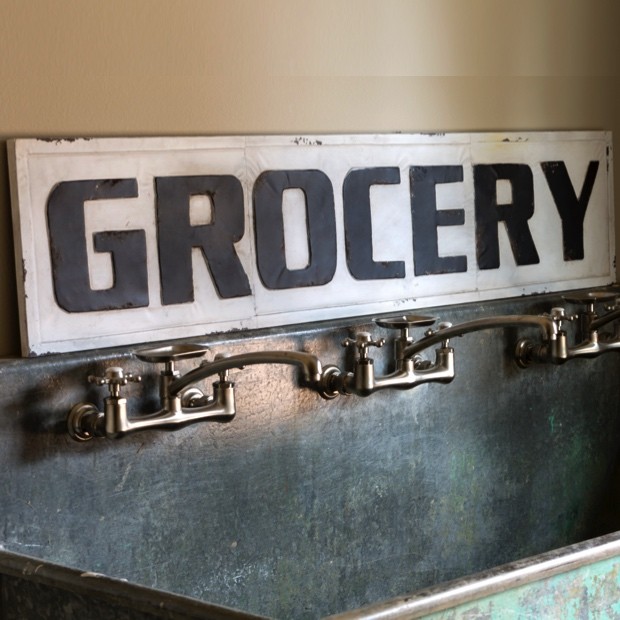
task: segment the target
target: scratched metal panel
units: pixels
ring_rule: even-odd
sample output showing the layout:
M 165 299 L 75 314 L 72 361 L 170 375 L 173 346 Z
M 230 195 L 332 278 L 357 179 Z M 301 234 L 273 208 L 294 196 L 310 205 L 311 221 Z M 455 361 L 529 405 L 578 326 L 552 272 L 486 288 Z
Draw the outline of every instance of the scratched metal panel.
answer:
M 26 556 L 0 550 L 0 617 L 4 620 L 156 620 L 259 620 L 257 616 L 171 593 L 156 590 L 89 571 L 80 571 Z
M 412 620 L 416 618 L 504 618 L 508 617 L 547 618 L 614 618 L 618 616 L 618 571 L 620 567 L 620 531 L 496 567 L 452 581 L 353 610 L 329 616 L 330 620 Z
M 2 576 L 2 620 L 57 620 L 61 618 L 87 618 L 91 620 L 155 620 L 162 617 L 148 613 L 143 613 L 129 607 L 124 607 L 99 600 L 94 596 L 81 596 L 65 591 L 59 591 L 44 585 L 39 584 L 27 578 L 19 579 L 14 577 Z
M 618 354 L 520 370 L 510 360 L 514 343 L 526 331 L 498 330 L 455 338 L 456 377 L 450 385 L 425 385 L 408 392 L 386 391 L 366 398 L 348 397 L 325 402 L 308 390 L 296 388 L 295 372 L 287 366 L 253 366 L 236 373 L 238 414 L 231 424 L 200 424 L 173 432 L 149 431 L 114 441 L 72 442 L 66 434 L 65 419 L 70 406 L 83 399 L 101 403 L 103 393 L 84 379 L 114 364 L 145 375 L 144 384 L 128 386 L 131 408 L 153 411 L 157 403 L 154 373 L 123 349 L 2 362 L 0 371 L 0 545 L 9 550 L 271 617 L 312 618 L 352 609 L 619 529 L 617 451 L 620 429 L 617 379 L 620 363 Z M 343 322 L 242 334 L 205 337 L 215 353 L 301 348 L 317 354 L 324 363 L 346 364 L 346 356 L 339 343 L 352 332 Z M 434 314 L 453 323 L 495 314 L 544 312 L 562 301 L 556 296 L 542 296 L 434 309 Z M 387 367 L 388 346 L 374 353 L 380 371 Z M 354 328 L 387 334 L 360 318 Z

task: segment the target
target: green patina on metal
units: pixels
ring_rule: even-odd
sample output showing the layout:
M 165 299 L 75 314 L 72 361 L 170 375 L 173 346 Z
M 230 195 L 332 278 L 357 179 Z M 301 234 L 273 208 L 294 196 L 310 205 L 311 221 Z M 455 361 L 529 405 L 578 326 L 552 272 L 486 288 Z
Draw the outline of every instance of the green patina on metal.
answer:
M 611 620 L 620 617 L 620 602 L 617 595 L 620 590 L 620 558 L 612 557 L 574 570 L 459 605 L 449 609 L 423 616 L 430 620 L 449 620 L 466 619 L 487 620 L 511 618 L 520 619 L 542 619 L 561 618 L 565 620 Z

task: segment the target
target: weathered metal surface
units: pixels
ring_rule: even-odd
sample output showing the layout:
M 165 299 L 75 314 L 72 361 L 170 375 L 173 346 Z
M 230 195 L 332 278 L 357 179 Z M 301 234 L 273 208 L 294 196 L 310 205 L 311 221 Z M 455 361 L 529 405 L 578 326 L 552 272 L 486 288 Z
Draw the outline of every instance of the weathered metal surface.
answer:
M 468 618 L 573 618 L 576 611 L 579 618 L 615 618 L 619 607 L 617 598 L 620 562 L 620 531 L 520 560 L 479 573 L 389 600 L 383 601 L 358 609 L 330 616 L 330 620 L 412 620 L 416 618 L 447 619 Z
M 21 555 L 0 551 L 0 617 L 4 620 L 67 620 L 71 619 L 104 620 L 259 620 L 256 616 L 173 594 L 115 580 L 98 573 L 78 571 Z
M 620 603 L 618 596 L 620 585 L 620 560 L 616 557 L 585 568 L 558 575 L 534 584 L 529 584 L 447 610 L 424 616 L 429 620 L 454 620 L 464 618 L 485 618 L 490 620 L 509 617 L 542 618 L 561 618 L 565 620 L 594 619 L 592 618 L 611 619 L 620 617 Z
M 526 329 L 474 333 L 451 341 L 456 351 L 456 377 L 450 385 L 423 385 L 409 392 L 385 391 L 366 398 L 342 397 L 329 402 L 297 386 L 294 368 L 283 366 L 253 366 L 232 375 L 237 385 L 237 416 L 231 424 L 201 424 L 173 432 L 149 431 L 117 440 L 77 444 L 67 437 L 64 418 L 73 404 L 88 399 L 100 404 L 103 394 L 85 378 L 115 364 L 145 377 L 143 384 L 127 386 L 130 407 L 156 409 L 157 372 L 128 354 L 127 349 L 4 362 L 0 366 L 0 543 L 5 549 L 271 617 L 315 618 L 379 601 L 618 529 L 620 522 L 617 506 L 618 387 L 620 357 L 616 354 L 521 370 L 512 361 L 512 347 Z M 307 350 L 327 363 L 345 364 L 346 353 L 339 343 L 354 332 L 342 323 L 298 329 L 204 338 L 214 352 L 239 353 L 269 349 Z M 537 297 L 431 310 L 432 315 L 456 323 L 487 315 L 543 312 L 562 301 L 557 296 Z M 390 355 L 389 346 L 373 353 L 380 373 Z M 385 330 L 360 319 L 354 326 L 387 337 Z

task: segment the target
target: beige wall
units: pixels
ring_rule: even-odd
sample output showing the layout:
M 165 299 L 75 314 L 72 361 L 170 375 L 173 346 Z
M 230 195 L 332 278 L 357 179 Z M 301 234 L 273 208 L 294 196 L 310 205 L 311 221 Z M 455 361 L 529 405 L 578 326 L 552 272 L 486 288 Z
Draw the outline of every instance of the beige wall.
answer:
M 620 136 L 618 61 L 620 2 L 607 0 L 2 0 L 0 4 L 0 138 L 33 136 L 132 135 L 184 135 L 274 133 L 578 129 L 613 129 Z M 0 157 L 0 355 L 18 355 L 18 327 L 6 157 Z

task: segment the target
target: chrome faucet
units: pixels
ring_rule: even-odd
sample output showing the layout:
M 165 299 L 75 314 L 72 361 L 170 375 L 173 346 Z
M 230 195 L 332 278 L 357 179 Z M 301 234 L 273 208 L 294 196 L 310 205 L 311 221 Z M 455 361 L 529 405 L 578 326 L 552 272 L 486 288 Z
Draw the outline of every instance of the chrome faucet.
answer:
M 102 377 L 88 376 L 89 382 L 101 386 L 106 385 L 109 389 L 109 395 L 104 401 L 104 408 L 101 412 L 93 403 L 79 403 L 72 408 L 67 419 L 69 433 L 75 440 L 84 441 L 97 437 L 116 438 L 132 432 L 153 428 L 176 427 L 207 419 L 215 421 L 231 421 L 236 413 L 235 406 L 234 383 L 230 382 L 225 368 L 217 373 L 220 379 L 213 383 L 213 396 L 205 396 L 197 388 L 171 393 L 170 386 L 181 375 L 175 367 L 175 362 L 182 359 L 201 357 L 207 351 L 206 347 L 191 345 L 175 345 L 137 352 L 138 359 L 152 363 L 164 363 L 164 368 L 159 375 L 159 385 L 162 408 L 154 413 L 130 417 L 127 411 L 127 399 L 121 396 L 121 387 L 130 382 L 141 382 L 141 377 L 125 373 L 121 367 L 108 367 Z
M 456 325 L 441 321 L 434 330 L 431 326 L 437 321 L 434 317 L 405 315 L 374 319 L 379 327 L 399 331 L 392 341 L 394 355 L 393 370 L 386 375 L 376 375 L 373 359 L 368 352 L 371 347 L 381 348 L 385 343 L 385 338 L 374 339 L 369 332 L 360 332 L 342 342 L 343 346 L 354 351 L 355 359 L 353 371 L 346 372 L 333 365 L 324 367 L 314 354 L 298 351 L 260 351 L 229 356 L 219 355 L 182 375 L 175 366 L 177 361 L 202 357 L 208 349 L 204 346 L 178 344 L 139 351 L 135 354 L 141 361 L 164 364 L 159 376 L 160 409 L 152 413 L 130 416 L 121 389 L 131 382 L 141 382 L 141 377 L 127 373 L 120 367 L 108 367 L 103 376 L 89 376 L 89 382 L 109 388 L 101 411 L 93 403 L 79 403 L 72 408 L 67 419 L 69 433 L 75 440 L 84 441 L 97 437 L 116 438 L 136 431 L 154 428 L 173 428 L 204 420 L 227 422 L 235 417 L 235 385 L 229 378 L 229 371 L 257 364 L 283 364 L 296 366 L 300 370 L 302 386 L 312 389 L 326 399 L 353 394 L 365 397 L 377 391 L 390 388 L 404 390 L 429 382 L 450 383 L 455 377 L 454 350 L 450 345 L 451 338 L 482 330 L 515 327 L 537 327 L 543 335 L 538 342 L 525 337 L 518 341 L 515 352 L 517 364 L 524 368 L 535 362 L 559 364 L 576 357 L 592 357 L 607 351 L 620 349 L 620 309 L 613 293 L 590 292 L 585 295 L 564 298 L 567 302 L 585 304 L 585 309 L 575 316 L 569 315 L 563 307 L 553 307 L 549 313 L 540 315 L 503 315 L 473 320 Z M 578 345 L 569 348 L 564 324 L 579 319 Z M 195 384 L 215 375 L 212 394 L 206 396 Z M 613 300 L 615 305 L 605 307 L 607 312 L 601 316 L 595 311 L 595 304 Z M 414 328 L 427 328 L 422 338 L 415 340 L 409 333 Z M 421 353 L 436 345 L 435 360 L 425 359 Z M 599 331 L 606 326 L 615 322 L 615 333 Z
M 168 393 L 171 398 L 175 398 L 190 386 L 215 374 L 225 373 L 233 369 L 241 369 L 245 366 L 259 364 L 285 364 L 297 366 L 302 372 L 302 384 L 320 392 L 323 374 L 320 360 L 314 354 L 296 351 L 262 351 L 217 358 L 211 362 L 204 362 L 198 367 L 175 379 L 168 384 Z
M 498 329 L 511 327 L 534 326 L 538 327 L 543 335 L 543 341 L 539 343 L 533 343 L 528 340 L 517 346 L 517 362 L 524 367 L 535 361 L 545 361 L 558 364 L 566 361 L 566 333 L 562 328 L 562 322 L 565 318 L 563 312 L 553 312 L 548 315 L 506 315 L 472 320 L 467 322 L 435 331 L 431 330 L 421 339 L 404 347 L 402 354 L 405 359 L 412 358 L 428 348 L 447 339 L 465 335 L 469 333 L 490 329 Z
M 400 330 L 400 335 L 393 340 L 395 368 L 390 374 L 379 376 L 375 375 L 374 360 L 369 357 L 368 347 L 382 347 L 385 343 L 385 339 L 373 340 L 369 332 L 359 332 L 354 339 L 348 338 L 343 341 L 342 346 L 356 348 L 356 358 L 353 372 L 343 372 L 335 366 L 326 366 L 322 383 L 324 391 L 329 395 L 344 394 L 355 394 L 361 396 L 368 396 L 376 391 L 388 388 L 403 389 L 410 389 L 423 383 L 434 382 L 449 383 L 454 377 L 454 351 L 449 345 L 449 338 L 440 338 L 441 345 L 436 351 L 436 358 L 434 363 L 424 360 L 419 356 L 406 356 L 403 351 L 414 341 L 409 335 L 409 328 L 428 326 L 435 322 L 436 318 L 411 315 L 405 315 L 374 320 L 376 324 L 384 328 Z M 439 331 L 446 329 L 450 324 L 439 324 Z
M 205 362 L 183 375 L 174 367 L 177 360 L 202 357 L 208 348 L 197 345 L 174 345 L 140 351 L 135 354 L 140 360 L 152 363 L 164 363 L 164 368 L 159 375 L 159 389 L 162 408 L 154 413 L 130 417 L 127 412 L 127 400 L 121 396 L 120 388 L 130 382 L 139 382 L 142 378 L 124 373 L 123 368 L 113 367 L 107 369 L 103 377 L 89 377 L 89 382 L 108 386 L 110 393 L 101 412 L 93 403 L 79 403 L 72 408 L 68 417 L 69 434 L 76 440 L 84 441 L 97 437 L 115 438 L 132 432 L 151 428 L 176 427 L 204 420 L 224 422 L 232 420 L 236 414 L 234 384 L 228 377 L 229 371 L 256 364 L 287 364 L 297 366 L 302 372 L 302 384 L 313 389 L 327 399 L 335 397 L 335 393 L 325 386 L 321 363 L 317 357 L 309 353 L 294 351 L 269 351 L 245 353 L 234 356 L 217 355 L 213 361 Z M 213 395 L 205 396 L 195 384 L 217 374 L 219 379 L 213 383 Z
M 564 296 L 565 300 L 570 303 L 580 305 L 582 309 L 573 317 L 578 323 L 576 338 L 579 343 L 568 349 L 568 359 L 582 357 L 595 357 L 603 353 L 615 350 L 620 350 L 620 322 L 616 322 L 620 317 L 620 312 L 616 293 L 605 291 L 593 291 L 578 295 Z M 605 314 L 599 315 L 596 310 L 596 304 L 606 303 L 611 302 L 613 304 L 604 306 Z M 599 331 L 610 323 L 615 323 L 613 333 Z

